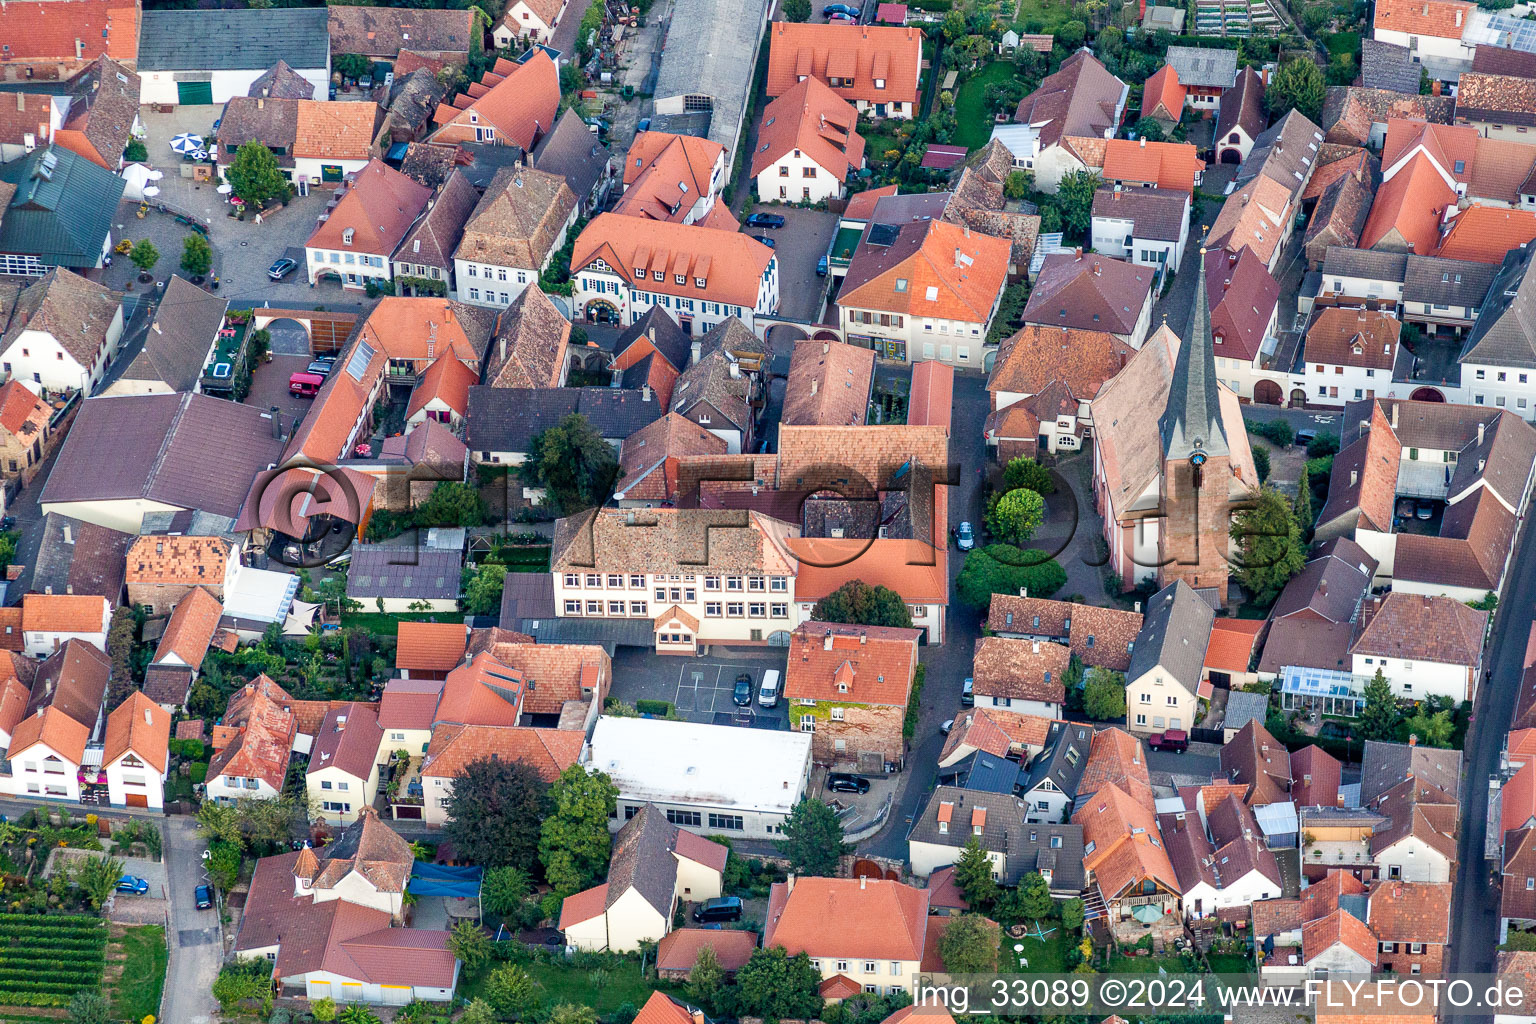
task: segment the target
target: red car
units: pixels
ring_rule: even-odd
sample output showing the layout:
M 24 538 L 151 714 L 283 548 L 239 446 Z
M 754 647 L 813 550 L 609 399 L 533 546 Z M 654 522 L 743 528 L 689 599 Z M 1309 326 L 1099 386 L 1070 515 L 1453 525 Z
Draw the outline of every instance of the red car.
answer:
M 1189 745 L 1188 734 L 1183 730 L 1167 730 L 1167 731 L 1155 734 L 1149 739 L 1149 746 L 1155 750 L 1165 750 L 1180 753 L 1187 751 Z

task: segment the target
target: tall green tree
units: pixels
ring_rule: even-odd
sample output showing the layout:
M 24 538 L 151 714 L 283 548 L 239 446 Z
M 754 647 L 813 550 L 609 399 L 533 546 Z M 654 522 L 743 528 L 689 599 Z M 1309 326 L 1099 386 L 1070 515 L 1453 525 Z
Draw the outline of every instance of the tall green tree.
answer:
M 521 967 L 511 962 L 495 968 L 487 978 L 484 988 L 484 997 L 503 1019 L 525 1020 L 531 1014 L 537 1011 L 542 1002 L 540 985 Z
M 1029 457 L 1020 456 L 1012 459 L 1005 465 L 1003 477 L 1003 487 L 1006 492 L 1020 488 L 1025 488 L 1043 495 L 1053 493 L 1056 488 L 1054 480 L 1049 470 L 1034 459 Z
M 819 993 L 821 977 L 804 952 L 790 956 L 782 946 L 755 949 L 748 961 L 738 972 L 736 981 L 739 1009 L 742 1014 L 761 1017 L 771 1024 L 783 1019 L 809 1020 L 818 1016 L 823 1006 Z
M 1015 545 L 1022 545 L 1030 539 L 1044 521 L 1044 500 L 1034 489 L 1018 488 L 1001 495 L 987 512 L 987 524 L 992 533 L 1004 542 Z
M 1316 123 L 1320 118 L 1326 91 L 1325 74 L 1310 57 L 1301 56 L 1279 66 L 1264 93 L 1265 104 L 1272 118 L 1277 119 L 1293 108 Z
M 1303 462 L 1300 472 L 1297 497 L 1294 504 L 1294 513 L 1296 521 L 1303 531 L 1304 538 L 1311 533 L 1315 517 L 1312 501 L 1310 474 L 1306 462 Z
M 505 565 L 492 561 L 486 561 L 476 565 L 466 565 L 462 572 L 463 610 L 472 615 L 486 615 L 494 613 L 499 609 L 508 571 Z
M 812 7 L 811 0 L 785 0 L 782 9 L 785 19 L 790 22 L 803 23 L 808 21 L 812 13 Z
M 100 909 L 112 895 L 118 881 L 124 873 L 125 862 L 117 858 L 86 857 L 79 862 L 73 873 L 73 879 L 85 893 L 93 908 Z
M 1049 917 L 1055 908 L 1050 892 L 1049 885 L 1039 872 L 1029 872 L 1020 880 L 1019 889 L 1023 911 L 1028 918 L 1039 920 Z
M 183 251 L 180 263 L 181 269 L 194 276 L 204 276 L 210 272 L 212 261 L 212 251 L 208 242 L 199 232 L 193 232 L 186 237 L 183 244 Z
M 372 63 L 367 56 L 354 53 L 345 53 L 334 56 L 332 63 L 332 70 L 346 78 L 357 80 L 371 72 Z
M 998 543 L 967 552 L 961 571 L 955 581 L 955 592 L 962 602 L 976 609 L 987 609 L 993 594 L 1018 594 L 1021 589 L 1027 590 L 1030 597 L 1048 598 L 1066 585 L 1066 573 L 1060 564 L 1039 551 L 1024 552 L 1014 546 Z
M 1256 603 L 1267 604 L 1273 602 L 1285 585 L 1305 565 L 1306 555 L 1301 530 L 1289 500 L 1272 486 L 1262 487 L 1254 505 L 1239 512 L 1232 522 L 1231 537 L 1239 543 L 1240 553 L 1236 575 Z
M 534 438 L 523 471 L 544 488 L 556 509 L 566 515 L 603 505 L 611 495 L 618 468 L 614 450 L 583 415 L 573 412 Z
M 419 527 L 473 527 L 483 525 L 488 517 L 488 505 L 478 489 L 470 484 L 457 481 L 442 481 L 436 485 L 426 501 L 416 507 L 412 520 Z
M 1102 182 L 1098 174 L 1087 170 L 1077 170 L 1064 175 L 1059 182 L 1057 194 L 1057 204 L 1060 210 L 1064 229 L 1069 233 L 1080 238 L 1086 238 L 1091 227 L 1093 198 Z
M 994 865 L 977 837 L 971 836 L 963 848 L 955 864 L 955 884 L 959 887 L 971 909 L 983 913 L 998 899 L 999 889 L 993 874 Z
M 1396 697 L 1381 668 L 1377 668 L 1375 675 L 1366 685 L 1363 692 L 1365 703 L 1357 722 L 1359 732 L 1365 739 L 1388 740 L 1395 738 L 1400 717 Z
M 690 999 L 697 1003 L 709 1013 L 716 1013 L 719 999 L 725 984 L 725 975 L 713 947 L 709 945 L 703 945 L 700 949 L 688 981 L 688 994 Z
M 493 945 L 480 926 L 471 920 L 463 919 L 454 925 L 448 940 L 448 948 L 458 960 L 462 961 L 466 970 L 472 973 L 476 972 L 490 960 Z
M 997 928 L 983 916 L 976 913 L 966 913 L 950 919 L 939 940 L 939 956 L 946 972 L 954 974 L 988 974 L 997 972 L 998 948 Z
M 909 608 L 903 598 L 893 590 L 880 585 L 871 585 L 861 580 L 851 580 L 816 603 L 810 616 L 814 621 L 909 628 L 912 624 Z
M 1084 901 L 1080 898 L 1074 897 L 1063 902 L 1061 906 L 1061 919 L 1063 928 L 1070 934 L 1075 934 L 1083 925 L 1085 918 L 1085 908 Z
M 836 875 L 839 859 L 848 848 L 844 842 L 841 824 L 830 806 L 814 797 L 804 797 L 796 804 L 782 827 L 783 840 L 778 843 L 780 851 L 789 859 L 792 870 L 801 875 L 832 877 Z
M 610 854 L 611 840 L 608 823 L 616 808 L 618 788 L 606 774 L 588 769 L 579 764 L 568 767 L 550 788 L 551 813 L 543 820 L 539 848 L 546 879 L 558 895 L 567 896 L 591 886 L 605 876 Z
M 1405 723 L 1407 729 L 1419 742 L 1431 747 L 1446 748 L 1450 746 L 1454 730 L 1454 723 L 1450 712 L 1445 710 L 1435 711 L 1420 708 Z
M 1099 721 L 1110 721 L 1123 720 L 1126 715 L 1126 682 L 1124 674 L 1095 665 L 1086 675 L 1084 694 L 1084 712 L 1089 718 Z
M 488 869 L 511 865 L 528 871 L 538 859 L 540 824 L 549 808 L 548 787 L 531 765 L 518 761 L 486 758 L 470 762 L 456 778 L 448 806 L 444 832 L 461 856 Z
M 501 917 L 512 913 L 532 892 L 529 874 L 519 866 L 503 865 L 484 872 L 481 887 L 481 906 L 486 912 Z
M 148 239 L 142 239 L 133 245 L 130 255 L 131 262 L 142 271 L 146 273 L 151 272 L 160 259 L 160 253 L 152 241 Z
M 270 149 L 258 141 L 250 141 L 240 146 L 226 173 L 226 177 L 234 195 L 242 199 L 251 209 L 259 209 L 273 198 L 286 202 L 291 195 L 291 187 L 283 176 Z

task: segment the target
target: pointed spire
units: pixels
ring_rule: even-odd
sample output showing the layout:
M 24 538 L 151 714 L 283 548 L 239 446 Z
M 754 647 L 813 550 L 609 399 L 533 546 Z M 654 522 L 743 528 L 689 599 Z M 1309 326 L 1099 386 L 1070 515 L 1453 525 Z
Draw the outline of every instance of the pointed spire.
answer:
M 1228 455 L 1229 448 L 1221 417 L 1206 285 L 1205 249 L 1202 245 L 1192 319 L 1187 335 L 1181 342 L 1172 378 L 1166 411 L 1162 423 L 1162 436 L 1165 461 L 1186 459 L 1197 449 L 1209 456 Z

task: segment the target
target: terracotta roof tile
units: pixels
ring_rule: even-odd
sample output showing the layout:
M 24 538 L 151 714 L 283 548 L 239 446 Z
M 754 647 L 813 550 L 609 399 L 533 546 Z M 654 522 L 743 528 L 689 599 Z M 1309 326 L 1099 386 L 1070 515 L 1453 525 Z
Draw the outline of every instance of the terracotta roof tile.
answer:
M 1458 82 L 1456 97 L 1456 115 L 1459 120 L 1495 121 L 1500 123 L 1530 126 L 1536 123 L 1536 82 L 1524 76 L 1497 74 L 1469 71 Z
M 1134 333 L 1151 290 L 1152 272 L 1149 268 L 1094 254 L 1053 254 L 1045 258 L 1023 314 L 1026 323 L 1091 331 L 1104 331 L 1123 336 Z M 1094 396 L 1090 393 L 1079 397 L 1086 400 Z
M 1121 729 L 1112 727 L 1095 732 L 1079 786 L 1079 795 L 1094 794 L 1098 789 L 1112 785 L 1149 807 L 1153 804 L 1149 773 L 1140 741 Z
M 1401 324 L 1394 316 L 1384 312 L 1336 307 L 1321 310 L 1307 331 L 1303 358 L 1306 362 L 1333 366 L 1337 365 L 1391 371 L 1396 362 Z
M 1363 654 L 1472 667 L 1480 662 L 1489 615 L 1446 596 L 1430 596 L 1394 591 L 1389 592 L 1354 645 L 1353 651 Z
M 1099 889 L 1108 900 L 1122 896 L 1132 885 L 1154 880 L 1171 891 L 1179 891 L 1178 877 L 1162 843 L 1151 801 L 1140 802 L 1112 783 L 1094 791 L 1086 801 L 1079 797 L 1071 822 L 1083 826 L 1085 845 L 1084 868 L 1095 876 Z
M 17 64 L 34 62 L 91 60 L 103 53 L 120 61 L 134 62 L 137 58 L 140 15 L 137 3 L 124 3 L 119 0 L 79 0 L 66 17 L 47 2 L 8 3 L 0 12 L 0 37 L 7 41 L 9 49 L 0 60 L 0 64 Z
M 1251 248 L 1268 266 L 1283 231 L 1283 227 L 1291 212 L 1291 189 L 1270 176 L 1259 174 L 1243 185 L 1227 199 L 1211 226 L 1208 247 L 1238 251 L 1245 246 Z
M 336 768 L 358 779 L 367 780 L 372 772 L 384 733 L 379 725 L 376 706 L 358 703 L 334 706 L 327 714 L 313 742 L 307 770 L 310 775 L 329 768 Z
M 637 135 L 623 161 L 623 192 L 613 212 L 627 216 L 679 223 L 689 216 L 698 201 L 719 191 L 723 184 L 724 149 L 720 144 L 704 138 L 649 131 Z
M 223 611 L 222 603 L 201 586 L 194 586 L 177 603 L 155 652 L 154 663 L 166 663 L 172 657 L 195 671 L 200 668 Z
M 1237 253 L 1220 249 L 1208 252 L 1205 257 L 1206 289 L 1213 343 L 1217 355 L 1252 363 L 1258 357 L 1276 309 L 1281 288 L 1256 252 L 1244 245 Z
M 1291 770 L 1293 777 L 1291 796 L 1298 806 L 1321 806 L 1332 807 L 1338 805 L 1338 793 L 1342 775 L 1340 763 L 1320 747 L 1310 745 L 1291 754 Z
M 942 749 L 939 760 L 940 764 L 948 765 L 972 751 L 981 750 L 1002 758 L 1015 748 L 1036 752 L 1045 744 L 1052 723 L 1051 719 L 994 708 L 979 708 L 966 711 L 956 718 L 954 726 Z
M 701 950 L 706 947 L 712 950 L 720 967 L 729 974 L 744 966 L 759 942 L 757 932 L 730 929 L 680 928 L 669 933 L 658 942 L 656 953 L 656 966 L 658 971 L 691 971 Z
M 276 790 L 281 791 L 286 772 L 297 723 L 294 715 L 283 706 L 292 699 L 266 675 L 260 675 L 230 699 L 223 724 L 214 728 L 215 752 L 207 772 L 210 779 L 221 776 L 263 779 Z
M 627 283 L 635 285 L 637 268 L 647 271 L 646 290 L 689 298 L 705 298 L 754 309 L 758 302 L 759 281 L 774 258 L 773 251 L 746 235 L 721 229 L 657 221 L 640 226 L 635 218 L 616 213 L 604 213 L 591 220 L 575 242 L 571 266 L 574 273 L 600 258 Z M 675 276 L 681 272 L 685 283 L 676 285 Z M 696 284 L 699 279 L 706 281 L 702 289 Z M 663 280 L 652 280 L 659 271 Z
M 1014 123 L 1041 125 L 1039 139 L 1042 150 L 1064 141 L 1066 137 L 1105 138 L 1118 128 L 1115 115 L 1129 88 L 1084 48 L 1070 55 L 1053 74 L 1046 77 L 1038 88 L 1021 100 L 1013 116 Z
M 857 113 L 854 107 L 816 77 L 803 80 L 766 106 L 759 123 L 757 146 L 751 160 L 751 173 L 754 178 L 790 152 L 798 150 L 839 181 L 863 167 L 865 141 L 856 131 Z
M 9 326 L 0 342 L 0 349 L 10 346 L 26 330 L 50 334 L 81 366 L 94 366 L 109 329 L 120 308 L 120 295 L 65 268 L 52 268 L 46 275 L 25 287 L 12 305 L 9 316 Z
M 347 250 L 389 258 L 413 223 L 423 210 L 431 194 L 429 190 L 375 159 L 356 174 L 356 180 L 339 202 L 327 220 L 318 225 L 305 243 L 307 247 L 334 250 Z
M 7 758 L 16 758 L 32 746 L 41 742 L 76 766 L 82 762 L 86 745 L 91 733 L 90 729 L 69 716 L 57 707 L 50 706 L 42 708 L 19 723 L 13 731 L 7 753 Z
M 1214 622 L 1204 661 L 1205 667 L 1219 671 L 1238 674 L 1247 672 L 1260 633 L 1266 624 L 1265 620 L 1245 620 L 1218 617 Z
M 136 538 L 128 549 L 126 582 L 130 584 L 183 584 L 223 586 L 233 546 L 222 537 L 177 535 L 147 535 Z
M 492 81 L 500 71 L 487 73 L 482 81 L 490 84 L 488 89 L 461 108 L 444 104 L 439 107 L 433 119 L 440 125 L 455 124 L 455 131 L 484 122 L 491 125 L 511 143 L 531 151 L 539 138 L 554 126 L 560 98 L 559 75 L 553 62 L 543 50 L 537 50 L 531 58 L 520 64 L 499 60 L 496 67 L 509 69 L 499 81 Z M 445 134 L 441 128 L 436 134 Z
M 792 631 L 783 692 L 787 700 L 801 699 L 905 707 L 918 661 L 919 630 L 889 627 L 840 625 L 835 623 L 805 622 Z
M 438 53 L 466 54 L 474 44 L 474 16 L 472 11 L 382 7 L 337 7 L 328 10 L 328 27 L 333 53 L 354 53 L 366 56 L 394 59 L 402 49 Z
M 1177 71 L 1170 65 L 1164 64 L 1144 83 L 1142 111 L 1144 116 L 1156 116 L 1160 110 L 1164 117 L 1176 121 L 1182 117 L 1187 90 L 1179 81 Z
M 434 360 L 423 373 L 419 384 L 412 390 L 406 412 L 407 420 L 435 400 L 442 402 L 453 412 L 462 417 L 468 413 L 468 389 L 479 382 L 479 375 L 462 361 L 452 355 L 445 355 Z
M 941 221 L 925 221 L 903 226 L 894 245 L 883 247 L 861 244 L 853 258 L 838 305 L 976 323 L 986 323 L 1006 280 L 1011 254 L 1011 242 Z
M 1080 402 L 1092 400 L 1104 384 L 1115 377 L 1130 359 L 1135 350 L 1106 329 L 1082 329 L 1029 323 L 1001 342 L 993 368 L 988 377 L 987 390 L 995 394 L 1002 392 L 1028 395 L 1040 393 L 1053 381 L 1061 381 L 1073 398 Z
M 576 209 L 577 199 L 562 176 L 523 167 L 508 167 L 498 171 L 464 227 L 462 238 L 454 255 L 456 259 L 534 271 L 541 271 L 550 258 L 563 230 Z
M 22 628 L 26 631 L 93 634 L 105 632 L 105 624 L 110 615 L 110 603 L 96 595 L 25 594 L 22 603 Z
M 1335 910 L 1326 917 L 1303 925 L 1302 948 L 1304 961 L 1309 962 L 1321 956 L 1336 945 L 1342 944 L 1373 966 L 1378 962 L 1377 941 L 1367 926 L 1347 911 Z
M 108 716 L 104 738 L 103 764 L 108 765 L 130 751 L 163 774 L 167 768 L 171 715 L 139 691 L 134 691 Z
M 368 102 L 339 102 L 306 100 L 297 100 L 297 118 L 293 154 L 298 157 L 326 160 L 366 160 L 374 154 L 373 142 L 382 120 L 382 112 L 376 103 Z
M 1536 239 L 1536 212 L 1505 209 L 1474 204 L 1463 211 L 1451 222 L 1437 253 L 1440 257 L 1498 264 L 1510 250 L 1519 248 Z
M 461 624 L 402 621 L 397 624 L 396 667 L 409 671 L 414 670 L 447 672 L 455 667 L 463 660 L 468 635 Z
M 975 695 L 979 697 L 996 697 L 1057 703 L 1064 699 L 1065 689 L 1062 680 L 1071 657 L 1071 650 L 1064 644 L 993 637 L 984 637 L 976 640 L 973 669 Z
M 678 460 L 687 456 L 725 455 L 728 446 L 725 440 L 676 413 L 669 414 L 635 433 L 621 443 L 619 455 L 620 476 L 616 493 L 628 500 L 673 501 L 677 496 Z
M 781 946 L 792 955 L 803 951 L 813 957 L 921 962 L 925 948 L 928 893 L 892 880 L 803 877 L 792 883 L 775 883 L 765 926 L 764 947 Z
M 796 343 L 793 349 L 783 402 L 781 422 L 790 425 L 840 426 L 861 425 L 866 421 L 870 391 L 874 376 L 875 354 L 873 350 L 844 343 L 806 340 Z
M 1155 142 L 1111 139 L 1106 141 L 1102 177 L 1108 182 L 1151 183 L 1156 187 L 1193 193 L 1196 180 L 1204 166 L 1194 145 L 1189 143 Z
M 776 21 L 770 24 L 770 55 L 764 94 L 774 98 L 788 93 L 803 76 L 824 80 L 834 76 L 852 83 L 833 89 L 844 100 L 860 100 L 870 103 L 916 103 L 924 34 L 920 28 L 899 26 L 854 26 Z M 876 79 L 884 81 L 884 88 L 876 88 Z
M 1386 30 L 1414 36 L 1427 36 L 1460 40 L 1475 4 L 1453 0 L 1384 0 L 1376 7 L 1374 25 L 1377 30 Z

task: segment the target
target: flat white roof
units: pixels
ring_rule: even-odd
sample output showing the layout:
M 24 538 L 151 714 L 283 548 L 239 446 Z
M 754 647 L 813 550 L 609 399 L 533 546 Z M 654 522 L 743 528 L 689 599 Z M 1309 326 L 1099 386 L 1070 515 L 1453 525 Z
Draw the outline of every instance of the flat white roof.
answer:
M 243 566 L 238 573 L 232 587 L 226 589 L 223 614 L 241 619 L 270 622 L 281 622 L 286 619 L 297 592 L 299 580 L 294 574 Z
M 590 766 L 612 777 L 623 800 L 736 808 L 766 813 L 788 814 L 802 794 L 811 756 L 810 734 L 660 720 L 603 716 L 598 719 L 591 742 Z

